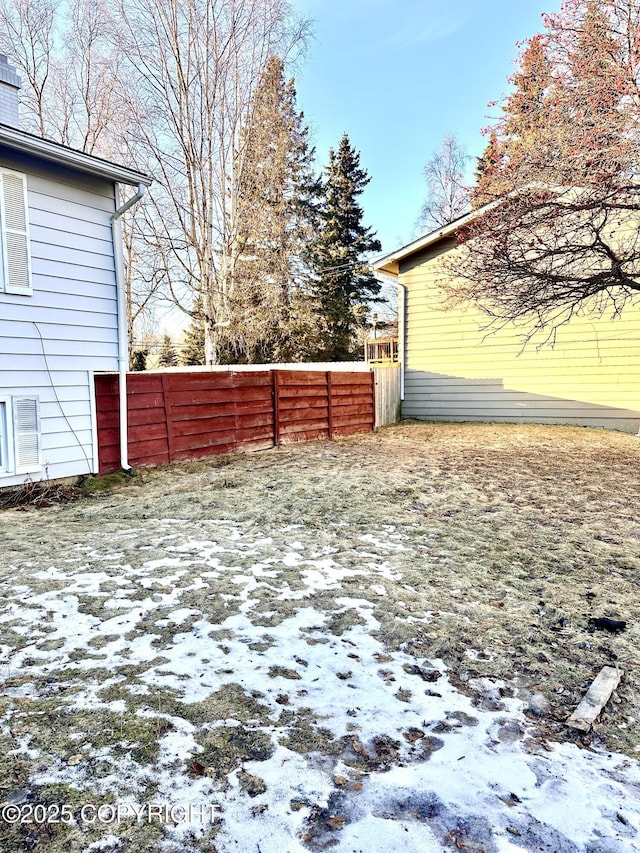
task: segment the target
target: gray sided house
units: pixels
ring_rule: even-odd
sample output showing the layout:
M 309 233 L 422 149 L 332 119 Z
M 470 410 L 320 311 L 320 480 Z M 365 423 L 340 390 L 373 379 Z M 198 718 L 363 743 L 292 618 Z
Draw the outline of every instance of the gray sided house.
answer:
M 27 478 L 63 478 L 98 471 L 93 374 L 105 371 L 125 371 L 128 365 L 120 217 L 125 206 L 118 208 L 121 184 L 133 187 L 130 198 L 139 198 L 151 179 L 142 174 L 26 133 L 17 127 L 19 80 L 4 56 L 0 60 L 0 488 L 21 483 Z

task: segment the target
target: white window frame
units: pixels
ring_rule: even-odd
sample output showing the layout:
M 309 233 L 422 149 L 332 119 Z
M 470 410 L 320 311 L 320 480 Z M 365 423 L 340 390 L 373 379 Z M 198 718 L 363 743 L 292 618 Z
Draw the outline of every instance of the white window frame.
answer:
M 35 395 L 22 394 L 13 396 L 5 395 L 0 395 L 0 440 L 2 453 L 0 457 L 0 478 L 24 474 L 36 473 L 42 471 L 42 437 L 39 398 Z M 15 409 L 18 402 L 26 400 L 35 403 L 35 429 L 33 433 L 37 435 L 37 458 L 35 463 L 18 465 L 17 452 L 17 445 Z
M 27 178 L 25 174 L 0 167 L 0 238 L 2 262 L 0 266 L 0 289 L 7 293 L 16 295 L 29 296 L 33 293 L 30 235 Z M 4 176 L 10 176 L 19 180 L 22 185 L 22 198 L 24 218 L 24 227 L 10 227 L 7 223 L 6 204 L 4 188 Z M 23 238 L 26 245 L 26 280 L 19 284 L 11 283 L 9 279 L 10 262 L 8 237 L 14 237 Z
M 0 396 L 0 476 L 5 476 L 13 473 L 13 454 L 12 399 L 8 396 Z

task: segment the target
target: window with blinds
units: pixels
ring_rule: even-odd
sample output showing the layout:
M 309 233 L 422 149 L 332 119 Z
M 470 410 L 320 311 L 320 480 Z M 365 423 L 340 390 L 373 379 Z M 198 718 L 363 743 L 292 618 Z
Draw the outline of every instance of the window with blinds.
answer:
M 35 396 L 0 397 L 0 475 L 28 474 L 42 470 L 41 451 L 41 437 L 39 403 L 39 398 Z
M 0 169 L 0 230 L 2 245 L 2 274 L 4 291 L 8 293 L 30 295 L 32 291 L 31 265 L 29 247 L 29 231 L 26 175 Z

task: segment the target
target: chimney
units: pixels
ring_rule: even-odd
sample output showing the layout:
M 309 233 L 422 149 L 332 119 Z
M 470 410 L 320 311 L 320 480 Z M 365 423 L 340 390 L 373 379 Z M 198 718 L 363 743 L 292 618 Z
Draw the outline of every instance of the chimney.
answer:
M 19 129 L 18 106 L 18 92 L 21 87 L 21 81 L 14 68 L 9 64 L 5 55 L 0 54 L 0 123 L 14 127 Z

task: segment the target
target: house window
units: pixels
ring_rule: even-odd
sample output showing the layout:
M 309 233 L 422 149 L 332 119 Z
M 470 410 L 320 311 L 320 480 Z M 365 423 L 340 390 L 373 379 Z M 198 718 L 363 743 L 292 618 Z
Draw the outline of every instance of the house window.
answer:
M 2 253 L 1 278 L 2 288 L 7 293 L 27 295 L 32 294 L 31 266 L 29 246 L 29 230 L 26 175 L 6 170 L 0 170 L 0 234 Z
M 0 475 L 28 474 L 41 470 L 41 444 L 39 402 L 38 397 L 0 397 Z

